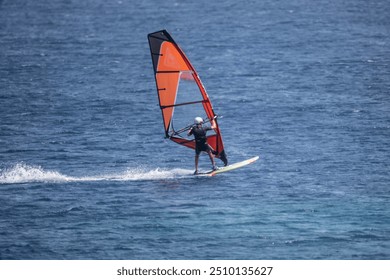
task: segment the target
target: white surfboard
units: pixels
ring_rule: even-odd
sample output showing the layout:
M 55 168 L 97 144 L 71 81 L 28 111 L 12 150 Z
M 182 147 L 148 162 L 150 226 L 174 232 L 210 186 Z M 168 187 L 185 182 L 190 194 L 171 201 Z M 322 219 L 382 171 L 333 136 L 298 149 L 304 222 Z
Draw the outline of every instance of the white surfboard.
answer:
M 246 160 L 222 167 L 216 170 L 211 170 L 207 172 L 200 173 L 197 175 L 204 176 L 214 176 L 220 173 L 231 171 L 245 166 L 250 164 L 258 160 L 259 158 L 259 156 L 257 156 Z

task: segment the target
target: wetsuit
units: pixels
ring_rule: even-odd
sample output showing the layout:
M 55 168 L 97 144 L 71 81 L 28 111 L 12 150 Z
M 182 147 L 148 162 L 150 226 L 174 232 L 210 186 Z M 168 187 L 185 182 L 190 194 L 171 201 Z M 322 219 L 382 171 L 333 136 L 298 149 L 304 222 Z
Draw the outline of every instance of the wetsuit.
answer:
M 195 125 L 194 125 L 189 132 L 189 136 L 193 134 L 195 138 L 196 147 L 195 148 L 196 155 L 198 155 L 203 151 L 207 152 L 210 150 L 211 150 L 208 144 L 207 143 L 207 139 L 206 134 L 208 130 L 212 130 L 212 128 L 207 126 L 206 127 Z

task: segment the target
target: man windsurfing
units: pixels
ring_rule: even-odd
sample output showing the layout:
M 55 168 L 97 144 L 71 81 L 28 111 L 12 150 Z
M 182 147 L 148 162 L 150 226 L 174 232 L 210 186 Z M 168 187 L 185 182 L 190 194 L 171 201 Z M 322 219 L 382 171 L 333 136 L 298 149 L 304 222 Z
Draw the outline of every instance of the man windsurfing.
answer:
M 195 170 L 194 175 L 198 174 L 198 168 L 199 156 L 202 151 L 207 152 L 208 155 L 212 164 L 212 169 L 216 171 L 217 168 L 215 164 L 213 152 L 212 148 L 208 145 L 206 135 L 207 131 L 212 130 L 216 128 L 216 125 L 214 120 L 215 119 L 211 120 L 211 127 L 209 126 L 203 126 L 204 120 L 200 117 L 196 117 L 194 120 L 194 124 L 191 128 L 188 133 L 188 136 L 193 135 L 194 135 L 195 139 L 196 146 L 195 149 Z

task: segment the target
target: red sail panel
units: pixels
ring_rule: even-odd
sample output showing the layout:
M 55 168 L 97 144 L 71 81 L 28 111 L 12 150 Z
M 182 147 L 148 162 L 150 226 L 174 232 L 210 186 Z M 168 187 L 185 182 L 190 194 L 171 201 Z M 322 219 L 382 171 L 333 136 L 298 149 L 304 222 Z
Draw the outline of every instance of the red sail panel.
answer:
M 213 120 L 215 116 L 212 106 L 206 91 L 197 73 L 184 53 L 175 42 L 167 31 L 163 30 L 148 35 L 148 37 L 153 64 L 160 108 L 162 112 L 162 115 L 166 137 L 177 143 L 190 148 L 195 148 L 195 144 L 194 139 L 188 137 L 187 132 L 196 116 L 202 117 L 207 121 Z M 216 127 L 213 134 L 208 135 L 208 143 L 217 152 L 217 156 L 227 165 L 227 161 L 220 130 L 216 119 Z
M 163 73 L 156 73 L 156 80 L 159 87 L 158 89 L 159 93 L 160 106 L 162 111 L 165 131 L 168 131 L 172 116 L 174 107 L 170 106 L 175 103 L 177 92 L 177 88 L 179 80 L 179 73 L 169 73 L 171 74 Z
M 165 129 L 167 131 L 170 123 L 173 112 L 173 107 L 169 107 L 175 104 L 176 97 L 179 80 L 180 71 L 187 71 L 189 70 L 185 62 L 175 46 L 169 42 L 165 41 L 161 43 L 160 52 L 160 57 L 157 66 L 156 77 L 156 81 L 158 86 L 160 102 L 160 107 L 162 107 L 163 116 Z

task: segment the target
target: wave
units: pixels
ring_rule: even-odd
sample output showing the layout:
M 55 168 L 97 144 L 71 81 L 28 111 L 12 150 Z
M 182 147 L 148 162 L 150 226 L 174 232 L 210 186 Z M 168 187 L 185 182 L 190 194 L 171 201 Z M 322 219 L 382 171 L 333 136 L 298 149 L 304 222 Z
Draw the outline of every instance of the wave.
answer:
M 18 163 L 11 167 L 0 170 L 0 184 L 16 184 L 21 183 L 44 182 L 71 182 L 104 181 L 128 181 L 151 180 L 173 179 L 176 178 L 185 177 L 193 173 L 191 170 L 181 169 L 176 169 L 166 170 L 158 168 L 150 170 L 143 168 L 137 168 L 129 169 L 121 173 L 113 174 L 105 174 L 97 176 L 85 176 L 77 177 L 65 175 L 57 171 L 46 170 L 39 166 L 34 166 L 23 163 Z

